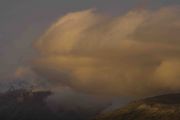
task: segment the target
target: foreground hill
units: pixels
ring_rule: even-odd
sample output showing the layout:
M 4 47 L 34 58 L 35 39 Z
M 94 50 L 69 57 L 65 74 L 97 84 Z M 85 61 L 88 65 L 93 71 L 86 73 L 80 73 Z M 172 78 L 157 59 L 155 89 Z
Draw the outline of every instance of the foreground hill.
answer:
M 107 113 L 102 114 L 98 116 L 95 120 L 180 120 L 180 94 L 166 94 L 168 95 L 164 95 L 148 98 L 133 102 L 123 108 Z

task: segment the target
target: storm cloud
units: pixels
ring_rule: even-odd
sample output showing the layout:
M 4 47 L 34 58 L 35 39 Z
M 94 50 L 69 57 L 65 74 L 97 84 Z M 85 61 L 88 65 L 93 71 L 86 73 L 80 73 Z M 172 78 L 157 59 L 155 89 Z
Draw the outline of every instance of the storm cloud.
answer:
M 75 90 L 80 91 L 85 93 L 115 96 L 135 96 L 148 95 L 180 90 L 180 31 L 180 10 L 179 6 L 172 6 L 158 9 L 159 10 L 132 10 L 123 15 L 111 17 L 100 13 L 93 9 L 69 13 L 61 18 L 51 26 L 41 38 L 35 42 L 35 47 L 39 54 L 39 56 L 33 60 L 32 65 L 33 70 L 39 75 L 49 80 L 52 85 L 52 88 L 56 89 L 60 86 L 67 86 Z

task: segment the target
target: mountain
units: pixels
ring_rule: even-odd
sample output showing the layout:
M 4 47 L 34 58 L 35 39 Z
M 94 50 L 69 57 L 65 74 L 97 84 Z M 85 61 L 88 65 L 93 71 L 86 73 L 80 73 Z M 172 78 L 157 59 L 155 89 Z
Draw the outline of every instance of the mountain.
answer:
M 180 120 L 180 94 L 165 94 L 167 95 L 162 95 L 148 98 L 135 101 L 122 108 L 106 113 L 99 115 L 94 119 L 97 120 Z
M 45 101 L 44 100 L 47 96 L 51 94 L 51 92 L 47 91 L 35 92 L 31 92 L 24 90 L 13 90 L 15 91 L 10 91 L 6 93 L 1 93 L 0 96 L 0 120 L 49 120 L 53 118 L 54 120 L 58 120 L 54 113 L 50 111 L 50 110 L 46 105 Z
M 44 91 L 32 92 L 25 90 L 21 89 L 19 90 L 15 90 L 0 94 L 0 120 L 88 120 L 90 119 L 98 113 L 99 113 L 104 110 L 93 110 L 89 109 L 89 110 L 81 108 L 73 109 L 66 109 L 61 106 L 59 106 L 58 110 L 54 111 L 47 105 L 46 100 L 47 97 L 53 94 L 49 91 Z M 122 108 L 109 112 L 104 113 L 97 116 L 94 120 L 180 120 L 180 94 L 166 94 L 168 95 L 164 95 L 152 97 L 135 101 Z
M 89 119 L 96 114 L 96 113 L 101 110 L 94 110 L 88 109 L 90 110 L 85 110 L 81 108 L 73 109 L 66 109 L 60 106 L 59 107 L 57 111 L 53 111 L 47 104 L 46 99 L 49 95 L 51 95 L 53 94 L 49 91 L 44 91 L 32 92 L 22 89 L 18 89 L 20 90 L 15 90 L 0 94 L 0 120 L 85 120 Z

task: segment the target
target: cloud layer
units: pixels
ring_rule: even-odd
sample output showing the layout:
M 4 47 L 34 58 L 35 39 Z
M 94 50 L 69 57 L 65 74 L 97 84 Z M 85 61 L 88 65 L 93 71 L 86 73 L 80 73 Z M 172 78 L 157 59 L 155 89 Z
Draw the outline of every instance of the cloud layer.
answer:
M 92 10 L 87 10 L 78 12 L 70 13 L 62 17 L 47 30 L 47 32 L 35 43 L 35 47 L 41 56 L 33 60 L 33 69 L 36 73 L 50 81 L 53 87 L 57 89 L 60 86 L 68 86 L 75 90 L 93 94 L 111 95 L 115 96 L 128 95 L 133 96 L 157 94 L 163 92 L 176 91 L 180 91 L 180 47 L 179 49 L 180 41 L 180 9 L 177 7 L 166 7 L 155 11 L 139 10 L 130 11 L 124 15 L 113 17 L 109 17 Z

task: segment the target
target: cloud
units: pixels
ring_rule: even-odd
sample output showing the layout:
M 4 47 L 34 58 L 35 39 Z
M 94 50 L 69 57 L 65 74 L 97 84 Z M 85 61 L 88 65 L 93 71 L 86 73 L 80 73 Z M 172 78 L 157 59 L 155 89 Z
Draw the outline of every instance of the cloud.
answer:
M 95 94 L 119 96 L 125 95 L 133 96 L 157 94 L 162 92 L 173 91 L 180 91 L 180 78 L 179 74 L 180 70 L 180 47 L 179 49 L 180 41 L 179 42 L 180 34 L 180 16 L 179 14 L 180 10 L 178 6 L 174 7 L 167 7 L 152 11 L 144 10 L 134 10 L 122 15 L 114 17 L 109 17 L 96 12 L 95 10 L 87 10 L 78 12 L 70 13 L 62 17 L 48 29 L 46 33 L 35 43 L 35 47 L 40 54 L 37 58 L 33 60 L 33 70 L 41 76 L 49 80 L 54 88 L 58 88 L 60 86 L 67 86 L 75 90 L 87 93 Z

